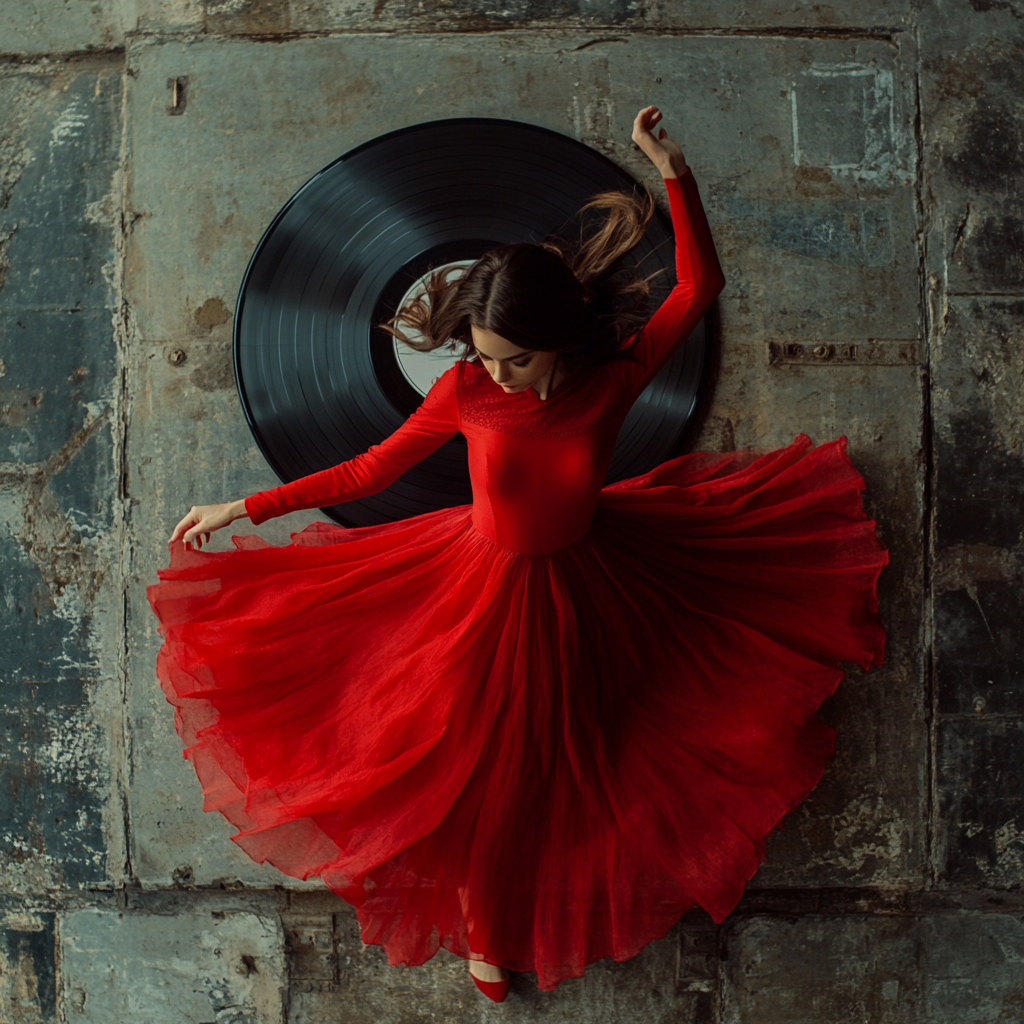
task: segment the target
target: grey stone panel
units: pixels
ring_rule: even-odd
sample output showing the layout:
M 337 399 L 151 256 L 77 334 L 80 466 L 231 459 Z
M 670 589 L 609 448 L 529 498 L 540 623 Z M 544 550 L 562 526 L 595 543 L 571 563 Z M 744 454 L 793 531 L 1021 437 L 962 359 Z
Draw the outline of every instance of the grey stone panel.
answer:
M 938 710 L 942 714 L 974 715 L 984 722 L 994 715 L 1024 716 L 1024 589 L 1018 570 L 1007 582 L 995 581 L 969 582 L 961 588 L 937 595 L 935 602 L 937 693 Z
M 1019 511 L 1024 495 L 1020 453 L 1003 449 L 996 441 L 996 429 L 990 410 L 972 404 L 970 394 L 960 393 L 961 414 L 951 416 L 939 425 L 935 451 L 938 468 L 936 539 L 941 548 L 957 546 L 984 545 L 1004 549 L 1016 547 L 1022 539 Z M 1024 302 L 1019 306 L 1024 313 Z
M 227 826 L 200 814 L 196 788 L 169 727 L 169 711 L 153 683 L 152 659 L 158 640 L 141 590 L 166 557 L 161 539 L 192 502 L 239 496 L 273 483 L 247 435 L 229 376 L 229 332 L 234 290 L 263 227 L 297 187 L 344 150 L 390 128 L 428 118 L 484 113 L 533 121 L 584 138 L 657 186 L 627 140 L 634 112 L 652 96 L 662 104 L 696 168 L 730 280 L 721 304 L 725 350 L 706 446 L 781 445 L 803 430 L 821 441 L 845 432 L 895 554 L 885 617 L 891 622 L 890 667 L 844 689 L 828 713 L 841 728 L 841 754 L 804 821 L 775 838 L 767 878 L 805 884 L 884 884 L 920 875 L 921 779 L 905 770 L 908 726 L 916 717 L 917 547 L 920 530 L 920 380 L 915 367 L 882 365 L 872 358 L 851 367 L 785 367 L 766 373 L 769 340 L 777 336 L 809 343 L 842 331 L 861 342 L 884 333 L 916 342 L 919 316 L 912 185 L 915 161 L 905 67 L 888 44 L 861 40 L 741 40 L 639 37 L 570 54 L 563 46 L 575 38 L 521 33 L 516 39 L 449 36 L 297 40 L 286 49 L 236 39 L 140 44 L 129 53 L 133 231 L 127 256 L 126 285 L 139 333 L 132 373 L 134 384 L 132 483 L 136 581 L 131 615 L 137 626 L 132 695 L 137 757 L 132 799 L 137 868 L 155 884 L 164 884 L 184 864 L 205 884 L 221 876 L 268 880 L 272 871 L 246 867 L 224 841 Z M 830 164 L 828 109 L 809 105 L 799 153 L 793 142 L 793 102 L 817 91 L 853 105 L 842 137 L 860 162 Z M 189 76 L 186 112 L 168 116 L 168 78 Z M 755 120 L 748 95 L 767 97 Z M 298 520 L 271 526 L 282 539 Z
M 114 408 L 120 388 L 113 324 L 114 207 L 112 197 L 120 165 L 120 70 L 59 67 L 9 71 L 0 78 L 0 115 L 7 131 L 0 152 L 0 540 L 5 569 L 0 581 L 0 704 L 6 765 L 0 812 L 4 890 L 40 891 L 105 882 L 121 829 L 110 812 L 115 804 L 112 726 L 119 720 L 115 675 L 119 639 Z
M 922 132 L 930 174 L 926 211 L 933 223 L 929 246 L 933 263 L 949 293 L 1019 293 L 1024 271 L 1024 202 L 1019 183 L 1024 154 L 1024 38 L 1018 7 L 1010 4 L 973 4 L 977 13 L 954 22 L 938 10 L 931 17 L 922 54 Z
M 178 44 L 134 48 L 130 99 L 133 159 L 131 199 L 135 220 L 128 286 L 143 338 L 165 341 L 186 338 L 195 332 L 194 310 L 216 295 L 233 309 L 233 291 L 256 240 L 279 206 L 307 179 L 343 151 L 387 129 L 431 118 L 482 114 L 522 119 L 567 132 L 603 149 L 648 182 L 658 185 L 644 158 L 630 147 L 629 131 L 636 109 L 652 100 L 663 105 L 691 157 L 725 251 L 731 293 L 754 265 L 768 278 L 754 281 L 782 300 L 757 305 L 778 332 L 834 327 L 848 312 L 847 337 L 877 337 L 883 319 L 888 337 L 917 338 L 918 317 L 912 186 L 914 167 L 912 117 L 902 69 L 885 43 L 860 42 L 633 37 L 626 44 L 566 53 L 556 44 L 576 37 L 520 34 L 515 45 L 502 35 L 472 41 L 459 36 L 357 37 L 298 40 L 286 50 L 236 40 L 208 40 L 183 50 Z M 815 61 L 837 65 L 858 82 L 885 80 L 885 133 L 878 133 L 857 106 L 844 130 L 871 154 L 862 165 L 798 165 L 793 142 L 793 94 L 833 79 L 814 72 Z M 170 77 L 190 77 L 188 107 L 182 116 L 167 116 Z M 825 273 L 838 292 L 827 312 L 810 300 Z M 748 98 L 755 91 L 772 97 L 754 121 Z M 169 153 L 187 154 L 192 173 L 182 179 Z M 805 122 L 804 143 L 813 142 L 821 119 Z M 398 77 L 378 59 L 384 49 L 402 73 Z M 798 239 L 786 225 L 795 217 L 807 228 Z M 795 85 L 792 64 L 810 66 Z M 267 139 L 273 140 L 274 161 L 267 161 Z M 886 268 L 878 264 L 888 250 L 894 254 Z M 765 224 L 775 241 L 764 246 Z
M 738 922 L 728 941 L 722 1024 L 851 1024 L 869 1021 L 874 1024 L 923 1024 L 921 980 L 915 969 L 921 943 L 918 923 L 914 919 L 848 916 L 841 918 L 808 917 L 800 919 L 755 918 Z
M 943 884 L 964 887 L 1018 888 L 1024 868 L 1024 764 L 1019 757 L 1023 722 L 1019 717 L 978 715 L 976 719 L 944 719 L 937 728 L 938 826 L 936 840 L 936 867 Z
M 1024 346 L 1024 298 L 993 296 L 951 296 L 946 302 L 941 329 L 934 345 L 934 412 L 937 473 L 935 542 L 939 553 L 952 546 L 984 544 L 996 548 L 1012 548 L 1024 541 L 1019 514 L 1024 498 L 1024 431 L 1024 371 L 1020 359 Z
M 121 77 L 116 71 L 75 73 L 62 72 L 50 76 L 28 73 L 0 78 L 0 117 L 11 129 L 4 149 L 0 223 L 0 343 L 4 367 L 0 382 L 3 398 L 0 420 L 0 460 L 31 463 L 47 459 L 81 427 L 84 415 L 100 416 L 113 397 L 115 349 L 112 326 L 113 209 L 111 195 L 119 165 Z
M 739 922 L 728 939 L 722 1022 L 726 1024 L 841 1024 L 960 1024 L 989 1024 L 1018 1019 L 1024 1007 L 1024 930 L 1014 914 L 935 915 L 923 918 L 866 916 L 806 917 L 801 919 L 753 918 Z
M 935 697 L 938 714 L 958 717 L 938 722 L 936 769 L 942 824 L 937 831 L 936 868 L 947 885 L 1013 886 L 1024 866 L 1024 778 L 1019 770 L 1020 718 L 1024 704 L 1024 641 L 1021 556 L 1024 550 L 1019 511 L 1024 507 L 1024 402 L 1021 397 L 1024 301 L 1008 296 L 949 296 L 934 349 L 935 547 Z
M 176 907 L 161 914 L 89 908 L 69 911 L 60 916 L 59 931 L 62 966 L 62 997 L 67 1024 L 126 1024 L 148 1020 L 168 1024 L 284 1024 L 285 969 L 282 936 L 277 916 L 246 907 L 239 899 L 226 909 Z
M 913 663 L 906 659 L 894 671 L 875 671 L 873 679 L 855 675 L 843 682 L 840 694 L 826 702 L 819 715 L 837 730 L 837 757 L 827 765 L 823 779 L 804 802 L 767 839 L 767 859 L 749 884 L 754 890 L 764 887 L 901 886 L 914 884 L 921 875 L 925 853 L 925 827 L 921 806 L 926 780 L 921 766 L 900 762 L 898 752 L 901 739 L 907 748 L 920 749 L 926 745 L 926 733 L 913 707 L 912 693 L 895 703 L 891 695 L 914 681 Z
M 51 603 L 49 581 L 26 555 L 23 547 L 13 537 L 0 535 L 0 555 L 4 562 L 4 579 L 0 591 L 4 604 L 4 614 L 0 622 L 0 650 L 4 651 L 5 664 L 1 692 L 5 707 L 14 715 L 33 709 L 47 711 L 58 706 L 73 706 L 85 700 L 87 686 L 100 673 L 89 620 L 77 619 Z
M 5 566 L 0 592 L 5 607 L 0 630 L 0 717 L 5 781 L 0 793 L 0 844 L 4 891 L 20 891 L 72 887 L 104 880 L 107 875 L 112 769 L 109 736 L 110 689 L 99 678 L 111 654 L 107 624 L 113 611 L 104 585 L 93 589 L 90 575 L 109 558 L 109 551 L 76 538 L 58 511 L 48 510 L 62 531 L 56 541 L 44 527 L 8 519 L 0 536 L 0 554 Z M 26 538 L 42 544 L 26 555 L 23 545 Z M 11 537 L 12 526 L 19 527 L 19 544 Z
M 933 291 L 931 356 L 934 471 L 934 587 L 935 784 L 939 802 L 934 854 L 936 875 L 944 886 L 1008 888 L 1018 884 L 1022 868 L 1023 781 L 1018 770 L 1024 636 L 1020 625 L 1022 468 L 1022 344 L 1022 205 L 1019 182 L 1024 143 L 1021 133 L 1023 26 L 1015 6 L 973 3 L 974 13 L 953 23 L 937 5 L 928 5 L 922 43 L 921 98 L 928 270 Z
M 135 0 L 121 0 L 115 3 L 65 3 L 59 0 L 6 0 L 0 7 L 0 54 L 56 55 L 94 50 L 108 50 L 123 45 L 125 34 L 132 26 L 132 16 L 136 5 Z
M 74 888 L 106 879 L 107 834 L 105 815 L 110 780 L 103 723 L 96 721 L 87 705 L 54 705 L 46 707 L 7 707 L 0 709 L 0 741 L 5 752 L 4 785 L 0 795 L 0 836 L 3 842 L 4 888 L 8 891 L 36 891 L 54 888 Z
M 932 916 L 923 922 L 924 962 L 927 1024 L 991 1024 L 1024 1019 L 1024 928 L 1019 915 L 1007 914 Z
M 5 477 L 12 481 L 21 473 L 42 472 L 61 509 L 75 520 L 77 528 L 99 533 L 112 527 L 116 493 L 113 470 L 111 419 L 117 373 L 110 308 L 96 307 L 72 313 L 16 305 L 6 287 L 0 293 L 0 353 L 5 371 L 0 384 L 0 462 L 6 463 Z M 11 245 L 11 255 L 18 266 L 27 270 L 32 264 L 17 245 Z

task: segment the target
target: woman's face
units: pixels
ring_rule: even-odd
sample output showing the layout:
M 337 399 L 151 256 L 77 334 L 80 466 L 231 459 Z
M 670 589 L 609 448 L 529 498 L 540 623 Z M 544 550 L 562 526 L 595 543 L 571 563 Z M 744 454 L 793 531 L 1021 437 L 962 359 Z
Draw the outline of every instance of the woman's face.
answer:
M 541 381 L 552 372 L 557 358 L 557 352 L 522 349 L 495 333 L 471 326 L 473 345 L 482 363 L 494 380 L 508 393 L 520 392 Z

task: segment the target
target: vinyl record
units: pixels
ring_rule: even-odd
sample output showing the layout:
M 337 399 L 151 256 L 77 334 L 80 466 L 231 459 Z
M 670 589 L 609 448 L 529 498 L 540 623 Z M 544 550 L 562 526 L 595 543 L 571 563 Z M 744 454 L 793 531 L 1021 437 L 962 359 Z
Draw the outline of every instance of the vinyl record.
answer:
M 471 262 L 493 247 L 571 231 L 580 210 L 597 191 L 632 190 L 636 181 L 608 158 L 565 135 L 527 123 L 489 118 L 457 118 L 417 124 L 378 137 L 340 156 L 299 189 L 275 217 L 254 251 L 240 288 L 234 326 L 235 373 L 242 405 L 258 446 L 280 479 L 287 482 L 350 459 L 391 434 L 418 405 L 428 385 L 450 364 L 451 356 L 415 354 L 375 326 L 392 315 L 406 294 L 432 269 Z M 707 354 L 706 330 L 702 323 L 636 402 L 620 433 L 608 480 L 642 474 L 673 455 L 694 412 Z M 465 443 L 460 434 L 381 493 L 323 511 L 348 527 L 377 524 L 471 501 Z M 659 212 L 630 258 L 645 274 L 665 269 L 652 285 L 651 308 L 656 309 L 674 283 L 673 241 L 669 223 Z

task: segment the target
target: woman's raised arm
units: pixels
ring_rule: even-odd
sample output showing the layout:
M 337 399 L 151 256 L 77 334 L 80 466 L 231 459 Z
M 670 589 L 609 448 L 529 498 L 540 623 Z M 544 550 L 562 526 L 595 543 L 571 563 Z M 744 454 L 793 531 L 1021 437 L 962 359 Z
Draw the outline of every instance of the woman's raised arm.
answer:
M 637 394 L 645 387 L 695 327 L 724 286 L 725 281 L 696 183 L 679 146 L 660 128 L 656 137 L 653 131 L 663 116 L 655 106 L 640 111 L 634 123 L 633 139 L 653 162 L 664 178 L 669 200 L 674 234 L 677 283 L 665 301 L 627 347 Z

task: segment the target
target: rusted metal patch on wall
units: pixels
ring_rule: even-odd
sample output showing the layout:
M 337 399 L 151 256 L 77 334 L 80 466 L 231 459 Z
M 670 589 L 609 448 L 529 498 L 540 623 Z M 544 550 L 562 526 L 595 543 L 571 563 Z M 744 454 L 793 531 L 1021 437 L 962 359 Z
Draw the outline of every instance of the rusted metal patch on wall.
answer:
M 339 981 L 339 962 L 337 944 L 335 914 L 314 914 L 293 912 L 281 915 L 286 941 L 286 952 L 291 984 L 307 991 L 331 991 Z
M 773 366 L 790 365 L 872 366 L 897 366 L 916 365 L 919 359 L 919 341 L 915 339 L 867 339 L 853 341 L 847 340 L 837 341 L 815 340 L 802 342 L 772 341 L 767 342 L 769 364 Z

